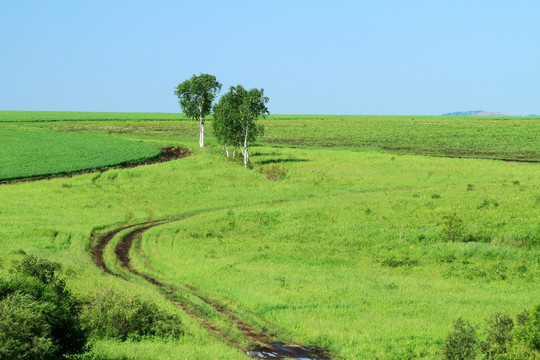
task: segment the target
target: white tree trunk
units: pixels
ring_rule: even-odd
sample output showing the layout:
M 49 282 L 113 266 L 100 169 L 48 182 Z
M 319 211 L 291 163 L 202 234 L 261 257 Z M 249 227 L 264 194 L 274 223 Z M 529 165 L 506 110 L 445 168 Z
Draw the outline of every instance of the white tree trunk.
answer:
M 244 166 L 247 167 L 247 162 L 249 161 L 249 157 L 247 140 L 248 138 L 249 124 L 246 124 L 246 129 L 244 139 Z
M 204 146 L 204 119 L 201 113 L 200 118 L 200 138 L 199 142 L 200 148 L 203 148 Z
M 227 158 L 229 158 L 229 152 L 228 147 L 229 146 L 225 145 L 225 149 Z

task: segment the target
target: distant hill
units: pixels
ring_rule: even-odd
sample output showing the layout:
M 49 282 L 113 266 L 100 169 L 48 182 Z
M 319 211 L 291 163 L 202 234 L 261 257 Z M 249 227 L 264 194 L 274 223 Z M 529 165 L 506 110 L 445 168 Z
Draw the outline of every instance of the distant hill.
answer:
M 509 115 L 499 112 L 489 112 L 481 110 L 475 110 L 477 111 L 473 111 L 455 112 L 451 113 L 443 114 L 443 116 L 509 116 Z

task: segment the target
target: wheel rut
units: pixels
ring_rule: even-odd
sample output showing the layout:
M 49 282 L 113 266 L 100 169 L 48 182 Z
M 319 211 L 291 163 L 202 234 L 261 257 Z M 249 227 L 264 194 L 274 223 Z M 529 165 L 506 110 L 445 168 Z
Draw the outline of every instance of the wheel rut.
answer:
M 271 335 L 256 328 L 236 315 L 225 307 L 200 294 L 200 289 L 190 284 L 180 283 L 181 288 L 175 287 L 165 283 L 147 274 L 140 272 L 131 265 L 130 252 L 136 239 L 150 229 L 168 223 L 181 220 L 200 213 L 200 211 L 188 214 L 126 225 L 116 228 L 94 238 L 91 251 L 94 263 L 106 273 L 120 278 L 124 280 L 129 281 L 126 277 L 111 270 L 106 264 L 103 257 L 104 250 L 111 241 L 122 232 L 114 249 L 115 255 L 121 267 L 132 274 L 141 278 L 158 288 L 169 301 L 197 320 L 203 327 L 223 340 L 230 345 L 244 351 L 248 356 L 263 359 L 283 359 L 287 358 L 311 360 L 330 360 L 327 351 L 319 348 L 311 348 L 297 345 L 293 345 L 278 341 Z M 239 341 L 233 338 L 213 323 L 209 317 L 201 314 L 197 309 L 195 305 L 186 300 L 182 301 L 177 299 L 173 294 L 180 293 L 191 296 L 214 310 L 234 325 L 245 342 L 256 345 L 249 349 L 244 348 Z

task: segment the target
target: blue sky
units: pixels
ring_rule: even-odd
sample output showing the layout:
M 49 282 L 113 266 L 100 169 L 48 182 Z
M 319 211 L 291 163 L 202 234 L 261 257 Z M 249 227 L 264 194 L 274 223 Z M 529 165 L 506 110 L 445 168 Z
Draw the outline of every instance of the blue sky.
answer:
M 222 93 L 231 85 L 262 88 L 270 99 L 270 113 L 293 114 L 405 114 L 427 115 L 466 110 L 498 111 L 513 115 L 540 114 L 540 1 L 536 0 L 347 1 L 343 0 L 323 1 L 278 0 L 220 1 L 55 0 L 41 1 L 17 0 L 0 3 L 0 110 L 132 111 L 173 112 L 181 111 L 173 92 L 176 85 L 194 74 L 207 73 L 214 74 L 224 86 Z

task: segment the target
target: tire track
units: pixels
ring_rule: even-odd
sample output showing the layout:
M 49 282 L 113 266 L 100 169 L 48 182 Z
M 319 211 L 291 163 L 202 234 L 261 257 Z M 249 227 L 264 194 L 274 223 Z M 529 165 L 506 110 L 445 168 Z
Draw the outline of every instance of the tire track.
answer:
M 107 273 L 118 277 L 124 280 L 129 281 L 125 276 L 116 273 L 108 268 L 103 258 L 103 252 L 112 239 L 116 237 L 121 231 L 130 230 L 121 236 L 114 250 L 121 267 L 132 274 L 141 278 L 160 289 L 169 301 L 197 320 L 203 327 L 229 344 L 247 353 L 248 356 L 264 359 L 282 359 L 287 358 L 313 360 L 330 360 L 327 352 L 319 348 L 308 348 L 303 346 L 286 344 L 275 340 L 265 332 L 258 329 L 241 319 L 228 309 L 199 294 L 200 290 L 189 284 L 181 283 L 182 289 L 171 286 L 133 268 L 129 254 L 135 240 L 150 229 L 168 223 L 181 220 L 200 213 L 201 211 L 182 215 L 132 224 L 113 229 L 100 236 L 96 236 L 93 242 L 92 255 L 95 264 Z M 201 301 L 233 324 L 237 329 L 245 341 L 257 345 L 252 349 L 246 349 L 235 339 L 230 336 L 194 309 L 196 305 L 180 301 L 172 295 L 179 291 L 183 291 L 189 295 Z

